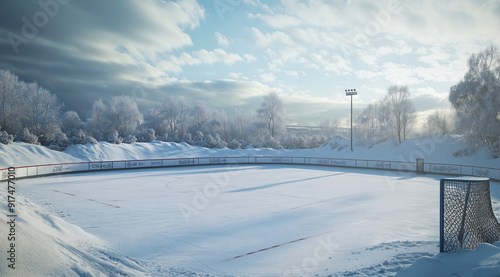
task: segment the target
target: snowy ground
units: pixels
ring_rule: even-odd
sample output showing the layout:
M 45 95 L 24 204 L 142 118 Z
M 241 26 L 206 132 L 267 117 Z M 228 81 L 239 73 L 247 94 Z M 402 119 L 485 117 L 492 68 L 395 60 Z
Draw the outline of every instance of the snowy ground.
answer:
M 481 246 L 478 250 L 438 255 L 438 181 L 442 176 L 341 168 L 300 166 L 249 165 L 238 167 L 213 166 L 150 169 L 65 175 L 17 181 L 17 270 L 8 272 L 5 258 L 0 259 L 0 276 L 112 276 L 121 275 L 186 276 L 225 275 L 247 276 L 327 276 L 331 274 L 342 276 L 390 276 L 398 272 L 403 276 L 473 276 L 479 272 L 485 276 L 500 273 L 500 245 Z M 500 168 L 500 160 L 491 158 L 484 150 L 456 157 L 456 153 L 467 147 L 455 137 L 433 137 L 425 140 L 411 140 L 398 147 L 386 142 L 369 147 L 360 146 L 351 154 L 346 140 L 333 140 L 322 148 L 309 150 L 274 150 L 268 149 L 214 150 L 173 143 L 139 143 L 132 145 L 99 144 L 74 146 L 63 152 L 55 152 L 43 147 L 24 144 L 0 145 L 0 167 L 61 162 L 207 156 L 241 156 L 266 155 L 408 160 L 423 156 L 427 162 L 434 162 L 477 165 Z M 500 214 L 500 185 L 492 182 L 492 198 L 496 215 Z M 0 224 L 0 234 L 8 234 L 7 224 Z M 5 240 L 0 246 L 3 254 L 9 249 Z M 0 197 L 6 200 L 6 190 L 0 190 Z M 0 221 L 9 221 L 2 211 Z M 7 202 L 2 201 L 2 210 L 7 210 Z M 453 265 L 460 260 L 461 268 Z M 416 263 L 408 268 L 419 257 Z
M 172 268 L 184 268 L 196 272 L 220 275 L 269 276 L 342 274 L 346 276 L 356 273 L 371 276 L 393 274 L 422 256 L 434 256 L 438 251 L 438 238 L 439 176 L 420 176 L 349 169 L 340 171 L 333 167 L 260 166 L 220 167 L 193 167 L 106 172 L 47 177 L 42 179 L 23 180 L 19 189 L 28 199 L 45 206 L 53 213 L 99 238 L 110 248 L 131 258 L 151 262 L 145 271 L 149 273 L 155 270 L 160 274 Z

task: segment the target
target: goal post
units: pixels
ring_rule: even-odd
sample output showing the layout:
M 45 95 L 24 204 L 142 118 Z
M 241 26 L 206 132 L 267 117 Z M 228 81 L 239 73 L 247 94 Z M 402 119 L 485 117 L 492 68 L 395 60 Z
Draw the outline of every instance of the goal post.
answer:
M 492 243 L 500 240 L 500 225 L 494 214 L 491 202 L 490 191 L 490 180 L 487 178 L 471 177 L 458 177 L 442 179 L 440 183 L 440 252 L 450 252 L 460 248 L 467 249 L 475 249 L 480 243 Z

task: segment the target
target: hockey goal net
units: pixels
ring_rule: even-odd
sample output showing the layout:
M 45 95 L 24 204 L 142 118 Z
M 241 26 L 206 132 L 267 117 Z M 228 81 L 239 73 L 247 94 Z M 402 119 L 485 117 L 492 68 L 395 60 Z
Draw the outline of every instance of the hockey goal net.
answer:
M 441 179 L 440 196 L 440 252 L 451 252 L 459 248 L 466 249 L 474 249 L 483 242 L 492 243 L 500 240 L 500 225 L 493 212 L 490 195 L 490 183 L 488 178 L 466 177 L 459 177 L 455 178 Z

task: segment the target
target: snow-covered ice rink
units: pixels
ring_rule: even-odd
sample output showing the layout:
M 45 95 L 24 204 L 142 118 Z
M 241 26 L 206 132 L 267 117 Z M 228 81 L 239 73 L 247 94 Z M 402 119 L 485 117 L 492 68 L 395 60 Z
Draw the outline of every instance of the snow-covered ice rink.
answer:
M 438 251 L 439 229 L 439 179 L 443 176 L 344 168 L 283 165 L 235 165 L 184 167 L 98 172 L 90 174 L 75 174 L 23 180 L 18 190 L 33 201 L 43 205 L 60 217 L 103 239 L 110 248 L 129 257 L 150 262 L 152 271 L 165 272 L 170 268 L 182 268 L 198 273 L 264 276 L 325 275 L 339 273 L 347 275 L 354 272 L 364 275 L 390 275 L 422 256 L 434 256 Z

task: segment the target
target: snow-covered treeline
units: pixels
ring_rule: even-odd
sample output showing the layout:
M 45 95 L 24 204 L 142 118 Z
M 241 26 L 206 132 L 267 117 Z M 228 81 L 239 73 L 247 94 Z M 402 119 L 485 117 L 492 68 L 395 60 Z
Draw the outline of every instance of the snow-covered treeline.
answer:
M 410 97 L 410 93 L 407 86 L 392 86 L 387 89 L 386 95 L 378 102 L 369 104 L 366 108 L 361 111 L 357 111 L 353 116 L 353 120 L 355 127 L 355 136 L 360 139 L 368 139 L 378 141 L 384 141 L 388 139 L 393 139 L 397 144 L 401 144 L 404 140 L 408 139 L 416 120 L 416 111 L 413 103 Z
M 98 100 L 94 102 L 84 122 L 75 111 L 62 112 L 63 105 L 56 96 L 36 83 L 28 83 L 18 80 L 17 76 L 8 71 L 0 70 L 0 143 L 6 144 L 15 140 L 48 146 L 53 149 L 63 150 L 72 144 L 83 144 L 104 141 L 119 143 L 150 142 L 156 140 L 186 143 L 211 148 L 242 148 L 246 146 L 295 149 L 314 148 L 337 135 L 338 119 L 327 119 L 320 124 L 320 132 L 313 136 L 287 134 L 284 116 L 284 104 L 276 93 L 267 94 L 252 115 L 236 110 L 229 115 L 225 111 L 216 109 L 201 100 L 191 102 L 182 97 L 168 96 L 144 114 L 140 113 L 135 99 L 127 96 L 114 97 L 108 102 Z M 469 58 L 467 71 L 463 79 L 450 89 L 449 100 L 454 110 L 448 113 L 436 112 L 428 117 L 424 131 L 425 135 L 456 133 L 462 135 L 474 147 L 488 146 L 494 155 L 500 154 L 500 51 L 492 46 Z M 369 140 L 373 143 L 390 139 L 398 145 L 409 138 L 416 120 L 416 112 L 407 86 L 390 86 L 383 99 L 370 105 L 353 115 L 355 138 Z
M 169 96 L 144 114 L 140 113 L 135 99 L 127 96 L 114 97 L 108 102 L 98 100 L 94 102 L 84 122 L 75 111 L 62 112 L 63 105 L 56 96 L 36 83 L 28 83 L 18 80 L 17 76 L 8 71 L 0 70 L 0 143 L 7 144 L 15 140 L 29 143 L 46 145 L 55 150 L 63 150 L 73 144 L 97 143 L 99 141 L 106 141 L 118 144 L 122 143 L 149 142 L 157 140 L 173 142 L 181 142 L 211 148 L 241 148 L 250 145 L 257 147 L 286 148 L 316 148 L 329 139 L 323 135 L 298 137 L 294 134 L 287 134 L 283 116 L 284 105 L 280 98 L 274 93 L 265 96 L 261 105 L 256 110 L 255 114 L 249 115 L 237 110 L 229 116 L 223 111 L 209 106 L 206 102 L 199 100 L 191 102 L 182 97 Z
M 0 131 L 0 142 L 6 144 L 13 141 L 15 139 L 31 143 L 41 143 L 48 144 L 55 139 L 60 131 L 60 116 L 63 106 L 56 96 L 36 83 L 28 83 L 18 80 L 17 76 L 8 71 L 0 70 Z
M 490 46 L 485 50 L 471 56 L 468 61 L 468 70 L 462 79 L 450 89 L 449 99 L 456 112 L 457 118 L 457 131 L 462 134 L 472 146 L 477 147 L 487 145 L 490 150 L 498 156 L 500 156 L 500 52 L 498 48 L 494 46 Z
M 422 135 L 429 136 L 436 134 L 446 135 L 454 133 L 461 135 L 469 143 L 471 147 L 476 149 L 486 145 L 496 158 L 500 155 L 500 52 L 497 47 L 491 46 L 476 54 L 471 55 L 468 61 L 468 70 L 460 81 L 450 88 L 449 100 L 453 109 L 449 111 L 436 111 L 429 115 L 422 131 Z M 353 117 L 355 136 L 359 139 L 366 139 L 380 141 L 391 139 L 397 144 L 407 139 L 415 122 L 415 109 L 411 101 L 409 92 L 407 87 L 390 86 L 384 98 L 377 102 L 370 104 L 361 111 L 356 111 Z

